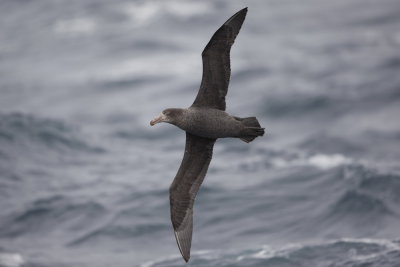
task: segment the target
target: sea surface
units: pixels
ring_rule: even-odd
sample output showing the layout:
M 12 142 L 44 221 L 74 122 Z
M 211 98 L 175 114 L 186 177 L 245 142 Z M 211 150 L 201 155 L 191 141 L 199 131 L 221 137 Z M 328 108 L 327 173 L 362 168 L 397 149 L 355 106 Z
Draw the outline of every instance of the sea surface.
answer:
M 252 1 L 114 0 L 0 0 L 0 267 L 217 266 L 325 267 L 400 267 L 400 2 L 396 0 L 256 0 Z M 183 157 L 185 133 L 168 123 L 150 127 L 148 122 L 165 108 L 190 106 L 197 93 L 202 73 L 201 52 L 215 30 L 235 12 L 248 5 L 249 12 L 231 53 L 232 77 L 227 99 L 227 112 L 240 117 L 256 116 L 266 129 L 266 135 L 249 144 L 236 139 L 217 140 L 209 171 L 195 203 L 194 228 L 191 261 L 185 266 L 175 241 L 170 220 L 168 190 Z

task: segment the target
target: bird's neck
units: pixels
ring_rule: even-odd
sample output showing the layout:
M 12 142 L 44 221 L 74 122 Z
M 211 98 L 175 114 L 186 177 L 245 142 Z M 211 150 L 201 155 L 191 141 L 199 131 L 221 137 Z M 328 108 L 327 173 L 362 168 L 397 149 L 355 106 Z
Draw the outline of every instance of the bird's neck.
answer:
M 186 129 L 189 123 L 190 111 L 186 108 L 174 108 L 174 116 L 175 118 L 171 123 L 180 128 L 184 130 Z

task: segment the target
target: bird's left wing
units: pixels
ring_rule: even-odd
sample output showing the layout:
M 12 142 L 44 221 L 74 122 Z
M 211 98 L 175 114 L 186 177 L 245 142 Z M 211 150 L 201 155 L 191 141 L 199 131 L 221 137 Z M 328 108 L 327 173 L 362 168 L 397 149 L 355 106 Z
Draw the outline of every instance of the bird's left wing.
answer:
M 208 107 L 223 110 L 226 108 L 225 97 L 227 93 L 231 73 L 230 66 L 230 50 L 239 32 L 247 13 L 247 8 L 244 8 L 236 13 L 223 24 L 214 34 L 211 39 L 202 52 L 203 70 L 202 80 L 198 94 L 192 106 L 197 107 Z
M 170 199 L 171 219 L 173 226 L 177 243 L 183 257 L 186 262 L 189 261 L 192 236 L 193 222 L 193 205 L 198 191 L 203 181 L 209 166 L 212 156 L 213 147 L 216 139 L 211 139 L 195 136 L 189 133 L 186 133 L 186 142 L 184 156 L 181 165 L 175 178 L 170 188 Z

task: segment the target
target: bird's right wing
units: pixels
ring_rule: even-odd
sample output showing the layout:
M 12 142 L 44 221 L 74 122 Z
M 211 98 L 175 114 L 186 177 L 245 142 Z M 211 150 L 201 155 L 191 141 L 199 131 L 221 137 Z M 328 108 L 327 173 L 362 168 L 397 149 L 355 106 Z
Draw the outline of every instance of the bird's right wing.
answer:
M 213 147 L 216 139 L 211 139 L 195 136 L 189 133 L 186 133 L 186 142 L 184 156 L 181 165 L 175 178 L 170 188 L 170 199 L 171 219 L 173 226 L 177 243 L 183 257 L 186 262 L 189 261 L 192 236 L 193 222 L 193 205 L 198 191 L 203 181 L 209 166 L 212 156 Z

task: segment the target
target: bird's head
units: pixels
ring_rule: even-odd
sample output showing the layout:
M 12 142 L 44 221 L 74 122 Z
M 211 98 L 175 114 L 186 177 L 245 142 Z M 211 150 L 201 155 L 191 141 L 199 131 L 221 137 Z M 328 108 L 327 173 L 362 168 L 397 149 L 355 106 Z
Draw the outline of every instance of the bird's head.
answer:
M 153 126 L 158 123 L 163 122 L 174 124 L 177 122 L 178 117 L 182 115 L 183 111 L 182 109 L 174 108 L 168 108 L 161 112 L 161 114 L 152 120 L 150 121 L 150 125 Z

